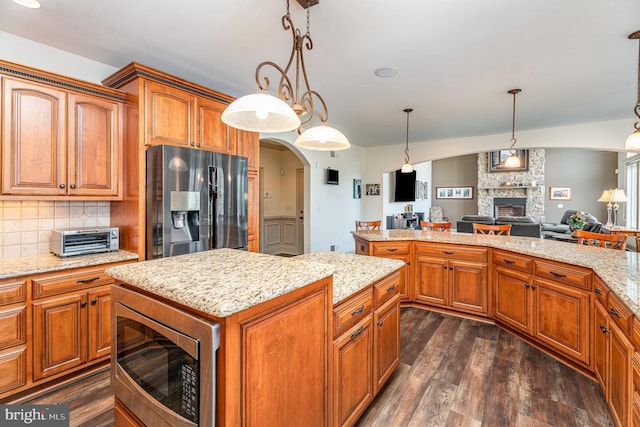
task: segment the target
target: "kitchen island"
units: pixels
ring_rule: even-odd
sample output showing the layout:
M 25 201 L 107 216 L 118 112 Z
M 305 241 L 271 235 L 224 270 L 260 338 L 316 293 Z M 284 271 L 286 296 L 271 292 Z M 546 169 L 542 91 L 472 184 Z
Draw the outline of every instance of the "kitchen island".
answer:
M 121 286 L 220 326 L 220 348 L 216 365 L 217 383 L 216 422 L 222 426 L 250 425 L 330 425 L 334 395 L 334 321 L 337 315 L 341 335 L 355 327 L 353 341 L 368 343 L 369 359 L 373 360 L 372 310 L 379 307 L 373 302 L 375 293 L 386 310 L 377 314 L 385 315 L 393 302 L 398 309 L 395 284 L 402 262 L 355 255 L 331 253 L 310 254 L 294 258 L 285 258 L 228 249 L 221 249 L 110 268 L 106 272 L 118 281 L 117 287 Z M 380 338 L 389 340 L 389 335 L 395 335 L 394 354 L 399 348 L 399 323 L 381 321 Z M 126 425 L 123 420 L 135 420 L 116 395 L 116 423 Z M 359 300 L 370 301 L 349 312 L 343 311 L 336 314 L 335 307 L 349 307 L 353 293 Z M 397 364 L 397 357 L 386 356 L 380 363 L 393 369 Z M 374 394 L 373 381 L 367 380 L 372 385 L 364 401 L 370 402 Z M 111 365 L 117 363 L 117 351 L 114 346 Z M 379 282 L 381 287 L 374 292 L 374 284 Z M 388 379 L 388 369 L 380 375 Z
M 640 425 L 640 343 L 640 296 L 638 292 L 640 257 L 637 252 L 622 251 L 526 237 L 485 235 L 406 230 L 354 231 L 356 253 L 404 260 L 406 266 L 402 305 L 417 307 L 494 323 L 576 370 L 599 381 L 617 425 Z

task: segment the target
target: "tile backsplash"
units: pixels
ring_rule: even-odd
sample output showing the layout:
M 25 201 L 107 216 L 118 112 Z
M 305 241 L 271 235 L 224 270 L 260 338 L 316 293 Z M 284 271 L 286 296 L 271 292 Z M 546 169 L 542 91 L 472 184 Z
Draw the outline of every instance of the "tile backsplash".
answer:
M 0 201 L 0 257 L 5 258 L 50 253 L 51 230 L 62 228 L 99 227 L 110 226 L 110 202 L 82 201 Z

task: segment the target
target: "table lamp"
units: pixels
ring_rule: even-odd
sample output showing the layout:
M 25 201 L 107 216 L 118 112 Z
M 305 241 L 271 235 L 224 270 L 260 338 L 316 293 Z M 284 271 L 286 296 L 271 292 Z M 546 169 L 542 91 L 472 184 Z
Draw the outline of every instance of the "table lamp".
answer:
M 619 189 L 615 188 L 617 189 L 612 190 L 611 201 L 613 203 L 612 207 L 614 216 L 613 225 L 612 229 L 619 229 L 620 227 L 618 224 L 618 217 L 617 215 L 619 206 L 618 202 L 627 202 L 628 200 L 625 194 L 623 189 Z
M 598 200 L 596 201 L 601 202 L 606 202 L 607 204 L 607 222 L 605 226 L 608 227 L 612 227 L 613 225 L 611 218 L 612 210 L 612 203 L 611 201 L 613 189 L 609 189 L 608 190 L 604 190 L 602 194 Z

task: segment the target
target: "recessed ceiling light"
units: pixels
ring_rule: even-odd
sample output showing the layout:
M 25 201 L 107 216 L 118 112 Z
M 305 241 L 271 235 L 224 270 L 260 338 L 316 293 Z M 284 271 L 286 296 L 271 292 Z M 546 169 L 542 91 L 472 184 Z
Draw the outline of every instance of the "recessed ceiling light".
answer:
M 383 67 L 376 69 L 374 72 L 375 75 L 382 78 L 387 78 L 395 76 L 398 72 L 397 68 L 393 67 Z
M 36 9 L 41 7 L 40 1 L 36 0 L 11 0 L 15 3 L 28 8 Z

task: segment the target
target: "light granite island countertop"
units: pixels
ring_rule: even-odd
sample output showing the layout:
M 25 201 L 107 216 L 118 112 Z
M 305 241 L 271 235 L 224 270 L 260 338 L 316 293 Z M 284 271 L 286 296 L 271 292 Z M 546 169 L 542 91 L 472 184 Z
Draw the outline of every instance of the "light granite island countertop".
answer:
M 369 242 L 402 241 L 414 241 L 490 247 L 537 257 L 583 267 L 591 268 L 636 315 L 640 318 L 640 292 L 638 288 L 640 284 L 640 252 L 623 251 L 580 245 L 546 239 L 514 236 L 496 236 L 465 233 L 447 232 L 437 232 L 417 230 L 383 230 L 381 231 L 364 231 L 352 233 L 355 237 Z
M 134 261 L 138 259 L 138 254 L 120 250 L 118 251 L 87 255 L 81 255 L 65 258 L 61 258 L 51 253 L 29 256 L 0 259 L 0 279 L 4 279 L 23 276 L 60 271 L 71 269 L 128 261 Z

